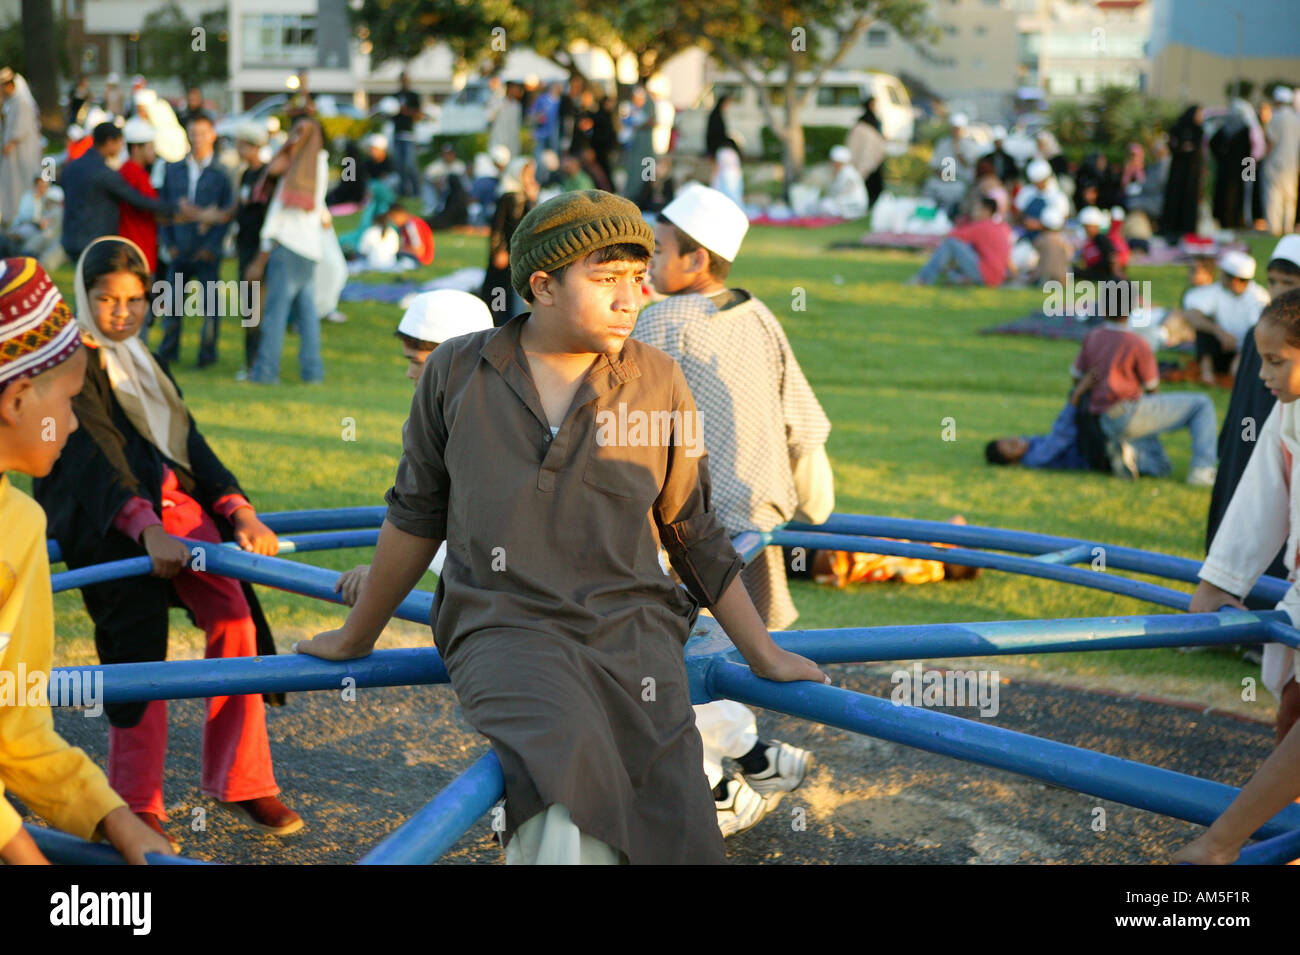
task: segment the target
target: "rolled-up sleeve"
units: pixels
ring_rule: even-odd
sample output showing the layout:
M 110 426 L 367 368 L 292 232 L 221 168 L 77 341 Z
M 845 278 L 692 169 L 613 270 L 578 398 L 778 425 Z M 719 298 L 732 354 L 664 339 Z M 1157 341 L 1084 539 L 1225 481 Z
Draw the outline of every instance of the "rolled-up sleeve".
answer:
M 409 416 L 403 428 L 403 453 L 398 465 L 394 484 L 385 495 L 387 506 L 386 519 L 399 529 L 411 535 L 429 539 L 446 540 L 450 482 L 444 458 L 448 430 L 443 415 L 449 349 L 442 356 L 437 349 L 427 362 L 416 389 Z
M 733 546 L 725 528 L 710 504 L 711 489 L 706 455 L 701 447 L 691 448 L 679 435 L 670 445 L 668 466 L 664 485 L 654 505 L 654 514 L 661 542 L 673 567 L 689 592 L 705 607 L 713 607 L 746 564 Z M 673 396 L 674 412 L 680 412 L 682 422 L 698 421 L 698 412 L 680 367 L 674 363 Z

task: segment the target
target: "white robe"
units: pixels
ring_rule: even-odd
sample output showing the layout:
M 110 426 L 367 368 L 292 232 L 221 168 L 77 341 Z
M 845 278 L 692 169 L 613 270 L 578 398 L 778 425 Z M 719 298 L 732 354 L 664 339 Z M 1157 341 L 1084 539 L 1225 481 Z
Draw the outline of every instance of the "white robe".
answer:
M 1284 562 L 1292 585 L 1275 607 L 1288 613 L 1293 626 L 1300 624 L 1300 593 L 1296 585 L 1297 550 L 1300 546 L 1300 415 L 1297 402 L 1276 404 L 1257 434 L 1257 445 L 1226 510 L 1199 575 L 1201 579 L 1240 597 L 1249 592 L 1285 543 Z M 1265 644 L 1261 678 L 1267 688 L 1280 699 L 1282 688 L 1295 674 L 1295 651 L 1283 644 Z
M 43 139 L 40 132 L 37 105 L 23 77 L 15 76 L 15 92 L 0 106 L 0 145 L 17 144 L 11 152 L 0 156 L 0 224 L 7 228 L 16 220 L 20 203 L 25 193 L 31 188 L 40 168 L 43 146 Z

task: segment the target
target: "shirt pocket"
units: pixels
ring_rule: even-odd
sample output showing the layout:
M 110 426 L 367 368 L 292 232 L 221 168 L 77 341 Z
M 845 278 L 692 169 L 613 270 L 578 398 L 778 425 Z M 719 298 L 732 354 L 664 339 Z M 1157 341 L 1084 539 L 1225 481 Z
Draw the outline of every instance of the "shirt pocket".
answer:
M 583 471 L 583 483 L 609 496 L 642 504 L 648 510 L 659 493 L 661 481 L 656 473 L 655 453 L 667 454 L 667 449 L 652 447 L 633 447 L 621 445 L 602 445 L 593 439 L 589 444 Z

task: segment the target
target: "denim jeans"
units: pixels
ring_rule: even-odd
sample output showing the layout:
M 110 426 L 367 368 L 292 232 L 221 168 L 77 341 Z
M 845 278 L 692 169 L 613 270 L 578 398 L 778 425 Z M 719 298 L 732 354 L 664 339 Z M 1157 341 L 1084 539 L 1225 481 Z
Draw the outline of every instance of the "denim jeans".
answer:
M 1100 421 L 1103 431 L 1109 438 L 1133 443 L 1141 439 L 1186 427 L 1190 431 L 1192 446 L 1191 468 L 1216 466 L 1217 460 L 1217 421 L 1213 403 L 1207 395 L 1198 393 L 1148 395 L 1136 400 L 1118 402 Z
M 223 308 L 224 296 L 219 300 L 214 291 L 219 276 L 220 260 L 172 262 L 167 269 L 165 292 L 167 299 L 161 322 L 163 335 L 157 354 L 169 365 L 179 360 L 182 321 L 186 306 L 193 293 L 192 288 L 181 287 L 179 314 L 176 309 L 177 297 L 174 288 L 182 283 L 188 287 L 193 280 L 199 283 L 198 301 L 202 302 L 201 335 L 198 356 L 198 367 L 205 367 L 216 363 L 220 315 L 207 313 L 209 298 L 217 309 Z
M 937 248 L 919 274 L 919 280 L 924 284 L 932 284 L 943 275 L 950 266 L 955 268 L 959 275 L 978 284 L 983 283 L 977 254 L 967 242 L 948 236 Z
M 416 154 L 416 146 L 413 138 L 409 139 L 403 138 L 403 134 L 395 134 L 394 139 L 394 158 L 399 178 L 399 191 L 402 196 L 420 196 L 420 179 L 417 167 Z
M 297 321 L 300 338 L 299 358 L 302 381 L 315 382 L 323 379 L 324 371 L 321 357 L 320 322 L 314 303 L 314 294 L 316 263 L 295 253 L 283 245 L 277 244 L 271 252 L 265 270 L 266 297 L 260 323 L 261 335 L 256 360 L 249 374 L 249 381 L 269 384 L 278 383 L 284 337 L 291 314 Z

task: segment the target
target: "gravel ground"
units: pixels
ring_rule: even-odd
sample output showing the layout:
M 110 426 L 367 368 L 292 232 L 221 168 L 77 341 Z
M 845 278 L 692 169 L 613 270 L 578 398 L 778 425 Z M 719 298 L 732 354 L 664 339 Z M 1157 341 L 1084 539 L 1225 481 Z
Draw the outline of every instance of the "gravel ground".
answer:
M 744 863 L 1097 863 L 1126 864 L 1162 862 L 1199 827 L 947 757 L 760 711 L 759 734 L 812 749 L 818 759 L 806 782 L 756 827 L 727 841 L 730 861 Z M 253 832 L 198 792 L 203 701 L 172 701 L 166 789 L 170 831 L 188 856 L 212 861 L 247 864 L 352 863 L 429 800 L 488 748 L 462 717 L 450 687 L 359 689 L 353 702 L 334 692 L 291 693 L 288 707 L 270 709 L 268 718 L 277 778 L 286 800 L 308 823 L 298 835 L 280 839 Z M 1273 732 L 1265 724 L 1088 691 L 1012 680 L 1000 687 L 1000 712 L 990 723 L 1240 786 L 1271 749 Z M 107 756 L 106 722 L 61 709 L 54 718 L 60 733 L 105 765 Z M 498 863 L 501 858 L 486 816 L 441 861 L 448 863 Z M 888 698 L 892 665 L 829 667 L 838 685 Z M 1094 831 L 1095 807 L 1105 809 L 1105 831 Z

